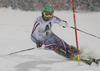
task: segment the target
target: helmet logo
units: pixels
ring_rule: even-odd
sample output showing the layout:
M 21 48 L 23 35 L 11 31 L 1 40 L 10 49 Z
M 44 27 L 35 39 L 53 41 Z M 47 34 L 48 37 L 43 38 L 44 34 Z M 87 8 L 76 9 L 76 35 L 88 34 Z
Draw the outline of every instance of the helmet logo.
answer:
M 46 10 L 52 11 L 52 8 L 47 8 Z

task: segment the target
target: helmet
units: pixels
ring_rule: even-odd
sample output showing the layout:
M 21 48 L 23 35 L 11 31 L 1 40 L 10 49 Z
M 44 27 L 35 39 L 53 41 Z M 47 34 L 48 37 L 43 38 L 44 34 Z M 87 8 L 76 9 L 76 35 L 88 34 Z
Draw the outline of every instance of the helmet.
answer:
M 47 4 L 42 8 L 42 12 L 52 12 L 50 13 L 54 12 L 54 8 L 49 4 Z
M 51 5 L 47 4 L 42 8 L 42 18 L 46 21 L 50 20 L 51 19 L 52 19 L 54 11 L 54 9 Z

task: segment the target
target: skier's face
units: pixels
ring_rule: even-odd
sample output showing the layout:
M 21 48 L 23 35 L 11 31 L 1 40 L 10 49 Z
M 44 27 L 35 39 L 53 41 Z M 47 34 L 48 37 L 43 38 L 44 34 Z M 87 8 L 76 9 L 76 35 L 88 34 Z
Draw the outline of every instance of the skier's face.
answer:
M 47 21 L 51 20 L 52 17 L 45 17 L 43 18 Z
M 52 19 L 51 18 L 53 17 L 53 11 L 52 13 L 48 12 L 43 12 L 44 18 L 44 19 L 48 21 Z

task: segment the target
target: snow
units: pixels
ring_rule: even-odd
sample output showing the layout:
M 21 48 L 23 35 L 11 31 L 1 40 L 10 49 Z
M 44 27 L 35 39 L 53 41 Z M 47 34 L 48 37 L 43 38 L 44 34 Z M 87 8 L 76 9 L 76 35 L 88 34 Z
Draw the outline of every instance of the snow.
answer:
M 98 66 L 97 67 L 94 63 L 90 66 L 82 62 L 81 62 L 79 66 L 77 61 L 71 61 L 61 56 L 50 50 L 46 50 L 45 51 L 44 46 L 41 48 L 36 48 L 35 44 L 31 41 L 30 36 L 34 21 L 37 17 L 41 15 L 41 12 L 39 12 L 35 11 L 35 12 L 30 11 L 24 12 L 26 11 L 16 10 L 11 10 L 11 8 L 6 9 L 4 8 L 0 8 L 0 70 L 3 71 L 67 71 L 65 70 L 74 71 L 99 71 L 100 69 L 100 65 Z M 90 13 L 76 13 L 76 18 L 77 26 L 78 28 L 87 32 L 93 34 L 97 36 L 100 36 L 100 31 L 99 33 L 100 27 L 99 29 L 100 23 L 100 12 L 92 12 Z M 89 54 L 97 58 L 100 58 L 100 39 L 96 38 L 78 31 L 78 37 L 79 47 L 80 49 L 84 49 L 84 53 L 87 54 Z M 75 39 L 74 30 L 70 28 L 63 28 L 60 26 L 56 24 L 54 24 L 52 29 L 56 35 L 57 35 L 64 40 L 69 44 L 76 46 Z M 55 11 L 55 15 L 62 19 L 67 21 L 71 26 L 74 26 L 73 19 L 73 15 L 72 11 Z M 29 49 L 30 48 L 35 48 L 35 49 L 28 51 L 12 55 L 4 56 L 6 54 L 25 49 Z

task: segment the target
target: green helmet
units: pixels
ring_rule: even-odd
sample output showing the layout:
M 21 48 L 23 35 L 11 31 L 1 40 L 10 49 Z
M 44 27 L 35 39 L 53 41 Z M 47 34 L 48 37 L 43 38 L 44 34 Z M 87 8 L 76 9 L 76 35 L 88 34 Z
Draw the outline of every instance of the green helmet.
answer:
M 42 12 L 54 12 L 54 8 L 49 4 L 47 4 L 42 8 Z

